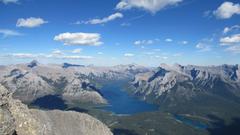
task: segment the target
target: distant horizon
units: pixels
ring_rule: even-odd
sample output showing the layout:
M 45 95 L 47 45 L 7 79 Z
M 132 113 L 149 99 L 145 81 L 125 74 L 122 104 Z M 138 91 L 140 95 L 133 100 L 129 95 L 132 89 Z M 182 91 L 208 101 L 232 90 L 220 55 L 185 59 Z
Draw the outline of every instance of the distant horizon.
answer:
M 33 61 L 37 61 L 39 64 L 46 65 L 52 65 L 50 64 L 57 65 L 62 65 L 66 63 L 67 64 L 79 65 L 86 66 L 104 67 L 110 67 L 122 65 L 124 66 L 129 65 L 135 65 L 147 67 L 158 67 L 162 65 L 160 64 L 165 64 L 171 66 L 178 65 L 178 64 L 182 66 L 201 66 L 208 67 L 215 66 L 230 65 L 234 66 L 235 65 L 240 65 L 240 63 L 230 64 L 222 63 L 224 64 L 219 64 L 205 65 L 189 64 L 174 63 L 170 64 L 166 63 L 158 63 L 158 65 L 146 65 L 135 63 L 118 64 L 114 65 L 101 65 L 89 64 L 73 63 L 65 61 L 66 62 L 58 63 L 53 63 L 55 62 L 49 63 L 44 63 L 34 59 L 32 60 L 31 60 L 27 62 L 23 62 L 8 64 L 0 64 L 0 66 L 8 66 L 12 65 L 25 64 L 29 64 Z

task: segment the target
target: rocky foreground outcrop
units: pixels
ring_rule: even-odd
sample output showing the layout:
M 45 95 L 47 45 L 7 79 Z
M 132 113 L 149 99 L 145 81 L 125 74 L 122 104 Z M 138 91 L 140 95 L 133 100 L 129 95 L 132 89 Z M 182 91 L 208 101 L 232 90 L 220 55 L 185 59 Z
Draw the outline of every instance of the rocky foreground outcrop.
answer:
M 0 134 L 3 135 L 67 135 L 113 135 L 108 127 L 98 120 L 87 114 L 80 113 L 68 111 L 67 112 L 54 110 L 55 111 L 43 111 L 34 109 L 30 109 L 25 105 L 21 103 L 21 101 L 13 99 L 11 93 L 2 86 L 0 84 Z

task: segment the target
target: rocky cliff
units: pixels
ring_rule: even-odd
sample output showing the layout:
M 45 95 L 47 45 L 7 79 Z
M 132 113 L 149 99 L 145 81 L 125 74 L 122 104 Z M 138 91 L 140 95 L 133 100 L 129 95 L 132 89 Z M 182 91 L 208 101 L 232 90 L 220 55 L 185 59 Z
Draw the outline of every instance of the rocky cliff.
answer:
M 197 96 L 204 94 L 205 95 L 212 95 L 236 101 L 239 101 L 240 95 L 240 79 L 239 72 L 240 70 L 238 65 L 232 65 L 210 66 L 194 66 L 192 65 L 184 66 L 177 64 L 170 66 L 162 63 L 159 67 L 149 72 L 137 74 L 132 82 L 131 81 L 130 91 L 136 95 L 144 99 L 153 101 L 160 104 L 166 101 L 174 101 L 175 99 L 179 99 L 176 101 L 181 101 L 193 99 Z
M 25 105 L 18 100 L 13 99 L 11 92 L 6 89 L 0 85 L 0 122 L 1 120 L 0 127 L 0 134 L 3 135 L 67 135 L 65 134 L 72 135 L 113 135 L 108 127 L 98 120 L 86 114 L 68 111 L 67 112 L 54 110 L 55 111 L 43 111 L 34 109 L 30 109 Z

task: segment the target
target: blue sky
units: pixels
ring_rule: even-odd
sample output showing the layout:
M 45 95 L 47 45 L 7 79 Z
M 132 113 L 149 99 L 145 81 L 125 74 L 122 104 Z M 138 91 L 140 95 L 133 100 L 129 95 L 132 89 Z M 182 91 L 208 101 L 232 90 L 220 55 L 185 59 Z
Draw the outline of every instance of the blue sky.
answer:
M 11 64 L 27 62 L 36 59 L 42 63 L 60 63 L 67 62 L 80 64 L 109 65 L 125 64 L 134 63 L 149 66 L 156 66 L 162 63 L 166 63 L 170 64 L 177 63 L 185 65 L 187 64 L 204 65 L 235 64 L 240 64 L 240 2 L 237 0 L 226 1 L 222 0 L 121 0 L 107 0 L 103 1 L 97 0 L 0 0 L 0 64 Z

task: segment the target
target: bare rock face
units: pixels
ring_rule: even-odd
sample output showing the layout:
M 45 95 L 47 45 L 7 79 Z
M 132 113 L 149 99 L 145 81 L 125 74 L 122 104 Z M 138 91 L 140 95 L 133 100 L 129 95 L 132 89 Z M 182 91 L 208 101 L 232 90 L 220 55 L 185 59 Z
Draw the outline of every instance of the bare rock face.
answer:
M 13 134 L 21 135 L 67 135 L 65 134 L 72 135 L 113 135 L 108 127 L 98 120 L 92 117 L 87 114 L 80 113 L 67 111 L 68 112 L 60 111 L 43 111 L 34 109 L 30 109 L 19 101 L 12 98 L 12 94 L 2 86 L 0 84 L 0 135 L 15 135 Z
M 45 125 L 44 128 L 46 135 L 95 135 L 112 135 L 112 134 L 108 127 L 98 120 L 86 114 L 75 112 L 70 111 L 66 112 L 56 110 L 52 111 L 46 111 L 32 110 L 32 112 L 34 112 L 35 117 L 36 117 Z
M 206 93 L 211 93 L 215 95 L 223 96 L 228 97 L 232 99 L 240 97 L 240 92 L 239 90 L 240 86 L 240 82 L 239 78 L 240 74 L 238 65 L 232 65 L 210 66 L 194 66 L 192 65 L 184 66 L 177 64 L 170 66 L 165 64 L 161 64 L 158 68 L 148 72 L 144 73 L 136 74 L 135 78 L 130 87 L 131 92 L 145 99 L 149 99 L 154 100 L 159 103 L 163 100 L 166 100 L 167 97 L 172 100 L 174 96 L 182 99 L 189 99 L 195 96 L 199 91 L 203 91 Z M 220 95 L 221 93 L 225 93 L 225 95 Z
M 107 102 L 98 91 L 95 91 L 93 86 L 91 86 L 90 82 L 88 80 L 84 80 L 84 81 L 79 79 L 73 78 L 75 79 L 71 80 L 71 83 L 68 83 L 64 89 L 62 93 L 62 97 L 67 101 L 76 101 L 80 99 L 81 99 L 81 102 L 97 104 L 106 104 Z
M 48 95 L 61 95 L 64 99 L 69 100 L 77 100 L 81 102 L 88 102 L 98 104 L 105 104 L 106 101 L 95 87 L 91 83 L 88 78 L 84 77 L 84 75 L 77 73 L 77 71 L 73 69 L 66 69 L 59 66 L 48 66 L 42 65 L 35 61 L 34 61 L 27 65 L 23 64 L 13 65 L 7 67 L 0 68 L 0 83 L 3 85 L 13 93 L 13 97 L 20 100 L 25 103 L 30 103 L 39 98 Z
M 0 107 L 1 105 L 0 110 L 0 134 L 3 135 L 12 135 L 15 131 L 14 119 L 13 118 L 9 110 L 8 109 L 9 106 L 7 96 L 6 98 L 7 94 L 8 94 L 6 89 L 3 89 L 0 85 Z
M 13 96 L 20 100 L 24 102 L 30 102 L 39 97 L 53 93 L 53 88 L 41 78 L 29 72 L 22 70 L 17 69 L 13 69 L 8 76 L 7 76 L 3 79 L 2 84 L 4 84 L 5 87 L 13 92 L 14 92 Z
M 4 123 L 1 123 L 1 129 L 0 133 L 7 135 L 11 135 L 15 133 L 16 133 L 19 135 L 38 135 L 43 134 L 42 127 L 42 126 L 38 120 L 34 118 L 34 117 L 32 113 L 27 107 L 27 106 L 23 104 L 18 100 L 16 100 L 12 99 L 12 97 L 11 93 L 2 86 L 0 84 L 0 88 L 1 98 L 0 96 L 1 108 L 1 117 L 4 121 Z
M 96 104 L 105 104 L 106 100 L 100 92 L 95 86 L 97 81 L 103 81 L 133 78 L 135 74 L 148 71 L 148 69 L 144 67 L 136 65 L 121 65 L 110 67 L 101 67 L 89 66 L 77 65 L 65 63 L 63 65 L 49 64 L 45 65 L 41 64 L 36 61 L 31 62 L 26 64 L 21 64 L 5 66 L 0 66 L 0 83 L 13 93 L 13 98 L 19 99 L 25 103 L 30 103 L 39 98 L 49 95 L 61 95 L 66 101 L 78 100 L 78 102 L 88 102 Z

